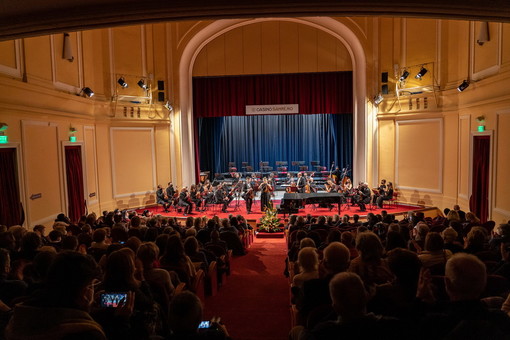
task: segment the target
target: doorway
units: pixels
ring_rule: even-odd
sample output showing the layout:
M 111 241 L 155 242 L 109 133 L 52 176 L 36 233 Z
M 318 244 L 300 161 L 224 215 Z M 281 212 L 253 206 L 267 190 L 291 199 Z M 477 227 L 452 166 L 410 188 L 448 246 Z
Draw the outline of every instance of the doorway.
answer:
M 23 225 L 24 221 L 24 211 L 21 203 L 19 185 L 18 168 L 17 164 L 18 160 L 17 149 L 14 147 L 8 147 L 6 148 L 0 148 L 0 211 L 2 212 L 0 215 L 0 225 L 5 225 L 9 227 L 15 225 Z
M 83 165 L 82 160 L 82 151 L 80 145 L 73 145 L 71 146 L 65 146 L 65 165 L 67 185 L 67 198 L 68 216 L 73 223 L 78 222 L 80 217 L 85 214 L 86 208 L 86 203 L 84 195 Z
M 472 149 L 471 188 L 470 207 L 470 211 L 474 212 L 481 221 L 483 223 L 487 221 L 489 217 L 490 184 L 491 164 L 491 135 L 474 135 L 472 141 Z

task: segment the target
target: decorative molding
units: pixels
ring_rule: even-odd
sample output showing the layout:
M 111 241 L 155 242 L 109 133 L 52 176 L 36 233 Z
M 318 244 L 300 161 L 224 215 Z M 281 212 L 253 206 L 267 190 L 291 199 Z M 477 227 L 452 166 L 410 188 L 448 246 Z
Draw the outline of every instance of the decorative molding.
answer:
M 497 180 L 498 178 L 497 174 L 498 164 L 498 159 L 497 155 L 500 147 L 504 147 L 507 145 L 500 145 L 498 142 L 498 136 L 505 136 L 505 133 L 500 133 L 500 117 L 504 115 L 510 115 L 510 109 L 506 109 L 496 112 L 496 122 L 494 142 L 494 165 L 493 163 L 494 171 L 494 194 L 493 192 L 494 211 L 497 211 L 503 214 L 506 210 L 501 208 L 497 208 L 498 204 L 496 195 L 498 186 Z M 510 215 L 510 212 L 507 214 Z
M 148 193 L 154 193 L 157 185 L 156 174 L 156 166 L 155 145 L 155 141 L 154 128 L 132 127 L 110 127 L 110 148 L 111 160 L 113 199 L 128 197 L 132 195 L 140 195 Z M 151 157 L 152 175 L 153 189 L 144 191 L 124 194 L 117 193 L 116 180 L 115 153 L 113 131 L 149 131 L 151 136 Z
M 443 190 L 443 176 L 444 158 L 443 154 L 444 144 L 444 129 L 443 127 L 444 123 L 442 118 L 426 118 L 428 119 L 406 120 L 397 120 L 395 123 L 395 134 L 396 138 L 395 143 L 395 178 L 394 185 L 399 182 L 399 173 L 398 169 L 399 161 L 399 134 L 400 136 L 399 127 L 401 125 L 418 123 L 420 124 L 424 122 L 439 122 L 439 133 L 440 137 L 438 155 L 440 161 L 438 174 L 439 184 L 438 182 L 439 187 L 436 189 L 427 188 L 423 188 L 408 186 L 403 186 L 398 183 L 398 189 L 412 190 L 416 190 L 421 192 L 425 192 L 442 194 Z
M 87 142 L 85 136 L 85 131 L 89 130 L 93 131 L 93 146 L 94 144 L 93 151 L 93 164 L 92 164 L 94 171 L 94 182 L 96 190 L 96 194 L 95 199 L 91 200 L 89 196 L 90 192 L 88 192 L 88 184 L 85 191 L 88 204 L 88 206 L 100 203 L 99 202 L 99 197 L 100 193 L 98 176 L 97 159 L 97 148 L 95 132 L 95 126 L 89 126 L 85 125 L 83 128 L 83 137 L 85 144 L 84 143 L 85 149 L 85 153 L 91 146 Z M 88 174 L 88 169 L 90 165 L 85 161 L 85 168 Z
M 506 216 L 509 217 L 510 217 L 510 211 L 508 210 L 503 209 L 495 207 L 494 209 L 493 207 L 493 211 Z
M 22 53 L 20 40 L 14 40 L 15 57 L 16 61 L 16 67 L 13 68 L 5 65 L 0 65 L 0 73 L 17 78 L 22 78 L 23 70 L 22 57 Z
M 498 32 L 495 34 L 493 31 L 491 34 L 492 39 L 497 40 L 497 57 L 498 59 L 496 64 L 486 69 L 477 72 L 476 73 L 474 69 L 475 61 L 475 47 L 476 41 L 475 30 L 475 26 L 476 22 L 472 21 L 470 24 L 470 48 L 469 52 L 470 54 L 469 60 L 470 60 L 469 70 L 470 78 L 474 81 L 481 80 L 490 76 L 494 75 L 498 73 L 501 67 L 502 57 L 502 23 L 498 23 Z
M 463 120 L 467 120 L 468 122 L 468 126 L 469 128 L 467 132 L 468 134 L 470 133 L 471 115 L 461 115 L 459 116 L 458 127 L 458 138 L 459 142 L 458 144 L 457 171 L 457 187 L 458 197 L 463 199 L 468 200 L 468 193 L 461 193 L 460 190 L 461 185 L 460 181 L 461 167 L 460 165 L 461 161 L 461 142 L 460 138 L 461 134 L 461 121 Z M 472 152 L 468 149 L 468 155 Z M 468 148 L 469 148 L 470 144 L 468 142 Z M 469 182 L 468 184 L 468 189 L 469 187 Z M 469 174 L 469 169 L 468 172 Z
M 57 149 L 57 156 L 59 165 L 56 166 L 59 170 L 60 198 L 60 207 L 59 211 L 54 212 L 49 216 L 53 216 L 50 220 L 46 220 L 50 217 L 48 217 L 35 221 L 31 221 L 30 204 L 26 204 L 25 207 L 26 225 L 44 224 L 52 220 L 58 214 L 65 210 L 65 206 L 64 201 L 66 196 L 63 190 L 63 174 L 61 173 L 62 155 L 58 150 L 59 135 L 58 124 L 54 122 L 41 121 L 27 120 L 21 120 L 22 143 L 25 145 L 26 138 L 27 134 L 26 129 L 27 126 L 36 126 L 55 127 L 55 146 Z M 29 192 L 28 192 L 30 180 L 28 175 L 23 176 L 24 182 L 24 202 L 29 202 Z M 27 161 L 25 153 L 23 156 L 23 169 L 27 169 Z

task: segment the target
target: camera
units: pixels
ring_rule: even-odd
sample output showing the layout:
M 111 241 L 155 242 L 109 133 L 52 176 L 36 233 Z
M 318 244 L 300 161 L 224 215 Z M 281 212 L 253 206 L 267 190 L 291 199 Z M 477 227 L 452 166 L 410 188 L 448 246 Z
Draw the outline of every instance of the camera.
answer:
M 210 321 L 201 321 L 201 322 L 198 327 L 198 329 L 206 329 L 210 328 L 211 324 Z
M 101 307 L 110 308 L 116 308 L 122 305 L 126 302 L 127 298 L 127 293 L 104 293 L 100 295 L 100 305 Z

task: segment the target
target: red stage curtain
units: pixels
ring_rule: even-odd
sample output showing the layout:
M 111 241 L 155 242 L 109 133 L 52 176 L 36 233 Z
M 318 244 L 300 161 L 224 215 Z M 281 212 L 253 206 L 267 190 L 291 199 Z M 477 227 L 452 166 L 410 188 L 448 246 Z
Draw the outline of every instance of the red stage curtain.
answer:
M 68 201 L 68 216 L 73 223 L 76 223 L 85 212 L 84 188 L 83 183 L 83 177 L 81 153 L 81 147 L 77 146 L 65 146 L 66 168 Z
M 212 77 L 193 77 L 193 109 L 195 118 L 202 117 L 213 117 L 245 115 L 245 105 L 299 104 L 299 114 L 318 114 L 322 113 L 343 114 L 353 114 L 353 94 L 352 75 L 351 71 L 339 72 L 286 74 L 252 75 Z
M 475 136 L 473 142 L 473 157 L 472 190 L 472 194 L 470 198 L 470 210 L 475 213 L 482 223 L 486 222 L 488 217 L 489 178 L 490 158 L 490 136 Z
M 24 219 L 20 199 L 17 174 L 16 155 L 16 148 L 0 148 L 0 224 L 5 225 L 9 227 L 13 225 L 22 225 Z

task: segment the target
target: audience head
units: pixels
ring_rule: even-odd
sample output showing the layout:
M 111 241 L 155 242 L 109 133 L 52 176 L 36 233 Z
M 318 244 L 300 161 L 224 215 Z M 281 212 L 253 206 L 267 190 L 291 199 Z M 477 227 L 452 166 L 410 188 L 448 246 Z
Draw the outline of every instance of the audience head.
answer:
M 137 257 L 142 263 L 145 269 L 147 267 L 152 267 L 152 264 L 158 259 L 159 255 L 159 250 L 157 246 L 154 242 L 143 242 L 138 249 L 137 253 Z
M 444 230 L 443 229 L 442 236 L 443 238 L 445 243 L 452 243 L 457 239 L 458 235 L 454 228 L 450 227 L 449 227 Z
M 169 310 L 169 324 L 172 331 L 175 335 L 193 334 L 197 332 L 198 326 L 202 320 L 202 306 L 198 297 L 193 292 L 185 291 L 178 294 L 171 299 Z
M 354 243 L 354 236 L 351 232 L 347 231 L 345 231 L 341 233 L 341 242 L 349 248 L 354 248 L 355 244 Z
M 496 234 L 502 237 L 503 238 L 510 239 L 510 223 L 504 223 L 506 224 L 501 224 L 497 227 L 494 229 Z
M 366 313 L 366 309 L 367 297 L 364 285 L 361 279 L 357 274 L 350 272 L 344 272 L 335 275 L 329 284 L 329 289 L 332 302 L 332 306 L 336 313 L 346 321 L 361 317 Z
M 67 235 L 62 238 L 62 248 L 63 250 L 76 251 L 78 247 L 79 243 L 77 237 L 73 235 Z
M 418 257 L 416 253 L 406 249 L 400 248 L 396 248 L 391 250 L 387 253 L 387 257 L 388 265 L 390 269 L 395 276 L 398 282 L 405 284 L 413 285 L 415 289 L 418 282 L 420 272 L 422 264 Z M 416 290 L 412 293 L 416 294 Z
M 298 248 L 302 249 L 306 247 L 311 247 L 316 248 L 316 245 L 313 239 L 312 239 L 308 237 L 304 237 L 300 242 L 300 247 Z
M 445 284 L 447 293 L 452 301 L 472 300 L 479 299 L 485 288 L 487 277 L 485 264 L 474 255 L 463 253 L 457 253 L 450 258 L 446 263 L 445 276 Z
M 429 232 L 426 237 L 425 242 L 425 249 L 426 251 L 435 252 L 442 251 L 444 247 L 444 241 L 440 234 L 436 232 Z
M 88 310 L 94 300 L 94 284 L 100 273 L 97 265 L 92 257 L 75 252 L 64 251 L 58 254 L 48 270 L 45 282 L 45 288 L 43 298 L 47 306 L 63 307 Z
M 360 253 L 361 260 L 364 262 L 370 262 L 379 261 L 383 254 L 383 249 L 382 244 L 378 236 L 372 232 L 359 233 L 356 239 L 356 248 Z
M 42 244 L 40 236 L 37 233 L 33 232 L 28 232 L 22 237 L 21 242 L 21 248 L 23 251 L 30 252 L 35 252 Z
M 190 236 L 186 238 L 184 242 L 184 247 L 185 253 L 189 256 L 198 253 L 199 249 L 199 244 L 197 240 L 194 236 Z
M 429 229 L 428 225 L 424 222 L 418 222 L 415 227 L 414 230 L 416 234 L 415 235 L 415 239 L 418 240 L 425 240 L 426 236 L 430 229 Z
M 337 229 L 331 229 L 328 234 L 327 238 L 326 243 L 329 244 L 333 242 L 340 242 L 341 240 L 341 232 Z
M 345 271 L 349 267 L 350 261 L 350 253 L 348 248 L 343 244 L 339 242 L 332 242 L 324 249 L 323 254 L 323 264 L 327 271 L 331 274 L 337 273 Z
M 305 273 L 306 272 L 310 272 L 317 271 L 318 269 L 318 255 L 316 249 L 312 247 L 304 247 L 299 251 L 298 256 L 298 261 L 299 265 Z
M 122 248 L 122 249 L 114 251 L 109 255 L 107 259 L 104 277 L 104 283 L 106 291 L 114 291 L 120 289 L 126 290 L 133 289 L 135 285 L 135 279 L 134 275 L 135 271 L 135 253 L 129 248 Z
M 56 230 L 52 230 L 49 234 L 48 236 L 50 241 L 53 242 L 60 242 L 62 238 L 62 233 L 60 231 Z

